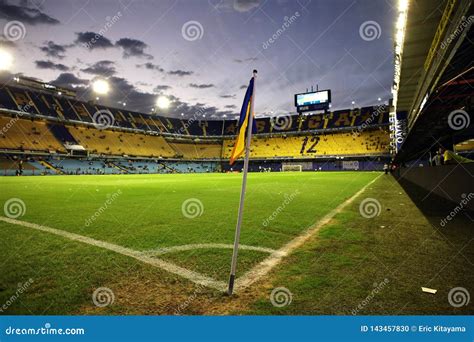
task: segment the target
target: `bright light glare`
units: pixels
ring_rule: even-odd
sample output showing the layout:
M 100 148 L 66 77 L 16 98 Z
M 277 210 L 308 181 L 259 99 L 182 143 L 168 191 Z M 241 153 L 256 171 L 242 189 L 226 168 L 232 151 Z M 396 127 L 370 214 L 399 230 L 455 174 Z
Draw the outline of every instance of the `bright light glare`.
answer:
M 11 68 L 13 61 L 12 55 L 9 53 L 3 50 L 0 50 L 0 70 L 8 70 Z
M 399 11 L 406 11 L 408 9 L 408 5 L 409 1 L 407 0 L 399 0 L 398 7 Z
M 104 80 L 98 79 L 100 80 L 96 80 L 93 84 L 93 91 L 99 94 L 106 94 L 109 92 L 110 88 L 108 82 Z
M 158 107 L 162 109 L 166 109 L 168 108 L 170 104 L 170 100 L 166 97 L 165 96 L 161 96 L 157 99 L 156 103 Z

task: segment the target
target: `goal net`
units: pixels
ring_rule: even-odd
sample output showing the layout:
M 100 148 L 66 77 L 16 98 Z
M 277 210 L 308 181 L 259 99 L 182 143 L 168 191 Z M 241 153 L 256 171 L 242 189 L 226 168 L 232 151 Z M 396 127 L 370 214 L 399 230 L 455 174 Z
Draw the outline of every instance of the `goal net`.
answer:
M 282 170 L 283 172 L 296 171 L 301 172 L 302 170 L 302 165 L 298 164 L 285 164 L 283 165 L 282 166 Z

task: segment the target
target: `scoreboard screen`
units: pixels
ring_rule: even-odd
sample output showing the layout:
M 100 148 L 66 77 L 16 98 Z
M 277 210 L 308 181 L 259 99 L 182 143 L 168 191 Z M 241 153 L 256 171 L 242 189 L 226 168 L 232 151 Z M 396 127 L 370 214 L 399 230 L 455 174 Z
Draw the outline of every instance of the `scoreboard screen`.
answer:
M 331 101 L 331 90 L 323 90 L 321 91 L 311 92 L 307 93 L 295 94 L 295 105 L 299 111 L 307 111 L 325 109 L 329 108 L 329 105 Z

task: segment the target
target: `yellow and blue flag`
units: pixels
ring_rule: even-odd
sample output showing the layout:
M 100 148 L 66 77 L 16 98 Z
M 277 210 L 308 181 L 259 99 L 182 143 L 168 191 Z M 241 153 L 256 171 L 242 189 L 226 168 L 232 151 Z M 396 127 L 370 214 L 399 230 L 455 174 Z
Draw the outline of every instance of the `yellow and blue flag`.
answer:
M 255 115 L 251 113 L 252 109 L 252 101 L 254 101 L 254 77 L 252 77 L 249 83 L 244 99 L 240 115 L 237 138 L 233 149 L 231 154 L 230 161 L 230 166 L 244 153 L 245 149 L 245 140 L 247 129 L 249 122 L 250 115 Z M 257 128 L 255 122 L 252 127 L 252 132 L 255 133 L 257 132 Z

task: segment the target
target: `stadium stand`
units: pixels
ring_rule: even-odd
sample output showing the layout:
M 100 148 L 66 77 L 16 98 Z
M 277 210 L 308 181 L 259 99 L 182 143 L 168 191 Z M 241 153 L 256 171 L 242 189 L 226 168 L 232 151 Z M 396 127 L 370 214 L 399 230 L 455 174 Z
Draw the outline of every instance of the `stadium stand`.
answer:
M 49 152 L 47 151 L 65 152 L 65 148 L 54 136 L 49 130 L 46 122 L 42 121 L 35 121 L 10 117 L 0 116 L 0 127 L 4 128 L 0 132 L 0 149 L 25 150 Z
M 331 133 L 319 135 L 312 135 L 298 136 L 258 138 L 254 139 L 251 150 L 251 158 L 274 158 L 278 157 L 301 158 L 311 158 L 317 156 L 359 155 L 373 155 L 386 153 L 388 151 L 389 137 L 387 130 L 372 130 L 370 131 L 363 131 L 357 134 L 349 133 Z M 223 158 L 229 158 L 233 147 L 233 140 L 229 139 L 224 141 Z
M 68 129 L 77 142 L 93 153 L 112 155 L 124 155 L 154 157 L 171 157 L 175 156 L 175 152 L 170 147 L 163 137 L 134 133 L 105 130 L 99 130 L 93 127 L 81 127 L 69 126 Z
M 192 143 L 194 144 L 178 142 L 180 143 L 173 142 L 175 143 L 170 142 L 169 144 L 176 152 L 177 157 L 185 159 L 207 159 L 211 158 L 215 159 L 220 158 L 221 154 L 222 147 L 221 143 L 216 144 L 200 143 Z
M 74 92 L 62 89 L 63 95 L 21 85 L 14 86 L 8 85 L 0 89 L 0 149 L 4 156 L 0 169 L 2 174 L 17 175 L 19 159 L 24 160 L 23 174 L 99 174 L 209 172 L 233 170 L 227 166 L 238 126 L 236 120 L 198 120 L 194 118 L 187 120 L 171 118 L 107 107 L 91 102 L 78 101 L 74 96 Z M 388 158 L 389 139 L 388 128 L 388 109 L 385 105 L 307 115 L 290 115 L 274 118 L 256 118 L 257 134 L 253 138 L 251 160 L 264 162 L 250 167 L 255 171 L 281 170 L 285 159 L 299 159 L 352 157 L 369 158 L 377 157 Z M 97 126 L 94 117 L 99 112 L 108 114 L 113 119 L 107 130 Z M 309 170 L 331 167 L 324 165 L 310 165 Z M 278 125 L 281 118 L 286 123 L 284 127 Z M 12 161 L 11 155 L 20 158 Z M 266 159 L 280 160 L 272 163 Z

